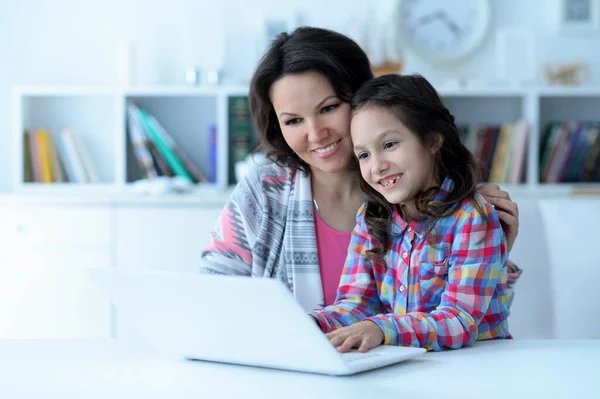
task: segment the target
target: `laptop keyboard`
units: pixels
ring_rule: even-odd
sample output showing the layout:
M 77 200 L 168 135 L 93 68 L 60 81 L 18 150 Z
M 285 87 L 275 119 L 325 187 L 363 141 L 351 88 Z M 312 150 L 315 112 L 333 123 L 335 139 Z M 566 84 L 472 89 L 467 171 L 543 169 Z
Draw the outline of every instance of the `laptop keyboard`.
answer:
M 343 360 L 347 362 L 351 362 L 359 360 L 363 360 L 369 358 L 373 358 L 382 355 L 382 353 L 381 352 L 377 352 L 369 351 L 365 353 L 362 353 L 357 351 L 353 351 L 351 352 L 347 352 L 342 354 L 342 356 Z

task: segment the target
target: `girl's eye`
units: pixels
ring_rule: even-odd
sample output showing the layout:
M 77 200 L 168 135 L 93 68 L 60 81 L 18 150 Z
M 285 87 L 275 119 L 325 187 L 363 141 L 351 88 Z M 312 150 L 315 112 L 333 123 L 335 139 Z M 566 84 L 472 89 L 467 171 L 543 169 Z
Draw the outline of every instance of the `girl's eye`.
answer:
M 364 152 L 357 154 L 357 158 L 360 160 L 366 159 L 367 156 L 368 158 L 368 154 Z
M 294 125 L 299 123 L 302 120 L 299 118 L 294 118 L 285 122 L 285 125 L 288 126 Z
M 338 104 L 333 104 L 326 106 L 321 109 L 321 113 L 326 113 L 334 110 L 340 105 Z
M 396 145 L 398 143 L 396 142 L 390 141 L 385 143 L 384 144 L 384 149 L 388 149 Z

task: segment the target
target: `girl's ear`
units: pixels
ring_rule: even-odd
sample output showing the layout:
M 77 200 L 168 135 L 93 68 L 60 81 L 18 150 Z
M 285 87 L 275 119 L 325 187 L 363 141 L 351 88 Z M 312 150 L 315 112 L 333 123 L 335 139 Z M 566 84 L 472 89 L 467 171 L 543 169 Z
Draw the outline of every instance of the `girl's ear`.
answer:
M 442 135 L 438 133 L 433 133 L 431 137 L 431 143 L 430 150 L 432 154 L 433 155 L 437 153 L 441 148 L 443 144 L 444 139 Z

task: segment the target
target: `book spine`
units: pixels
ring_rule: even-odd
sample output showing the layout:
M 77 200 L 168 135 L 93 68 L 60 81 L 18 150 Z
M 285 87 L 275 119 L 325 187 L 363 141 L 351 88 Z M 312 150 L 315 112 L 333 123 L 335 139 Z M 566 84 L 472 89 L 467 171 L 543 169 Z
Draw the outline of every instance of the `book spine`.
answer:
M 181 162 L 173 152 L 166 144 L 154 127 L 150 122 L 148 115 L 144 110 L 140 110 L 139 115 L 143 126 L 158 149 L 160 153 L 165 159 L 174 174 L 186 180 L 192 184 L 193 180 Z
M 33 169 L 33 163 L 31 149 L 31 132 L 25 130 L 23 137 L 23 162 L 24 160 L 23 169 L 23 182 L 33 182 L 35 181 Z
M 79 155 L 82 162 L 82 165 L 85 170 L 88 177 L 88 181 L 92 183 L 96 183 L 100 181 L 98 174 L 94 166 L 89 153 L 80 135 L 71 133 L 71 136 L 74 142 L 77 151 Z
M 40 130 L 38 133 L 39 144 L 38 149 L 41 168 L 42 182 L 45 183 L 52 183 L 53 179 L 51 168 L 50 153 L 48 141 L 49 133 L 45 130 Z
M 216 183 L 217 179 L 217 170 L 218 166 L 217 161 L 218 157 L 217 156 L 218 151 L 217 144 L 217 135 L 218 133 L 216 124 L 210 124 L 208 131 L 208 181 L 212 183 Z
M 165 143 L 173 152 L 179 159 L 187 171 L 193 178 L 197 183 L 203 181 L 207 181 L 207 177 L 194 165 L 190 159 L 181 149 L 155 117 L 149 115 L 149 122 L 163 139 Z
M 128 104 L 127 113 L 128 111 L 128 127 L 129 137 L 134 151 L 134 155 L 138 164 L 141 168 L 144 178 L 150 179 L 159 176 L 152 161 L 151 152 L 149 148 L 151 141 L 144 129 L 140 117 L 140 112 L 139 108 L 132 104 Z
M 60 133 L 60 137 L 61 139 L 70 164 L 75 176 L 74 180 L 78 183 L 87 183 L 89 179 L 86 172 L 84 168 L 71 134 L 70 130 L 64 128 Z

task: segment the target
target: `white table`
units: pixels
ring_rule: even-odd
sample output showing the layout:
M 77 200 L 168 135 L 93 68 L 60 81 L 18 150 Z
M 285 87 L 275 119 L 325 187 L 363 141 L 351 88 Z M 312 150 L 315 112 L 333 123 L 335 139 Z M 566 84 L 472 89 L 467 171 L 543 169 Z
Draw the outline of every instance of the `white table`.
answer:
M 600 398 L 600 340 L 563 341 L 543 340 L 510 340 L 477 343 L 473 347 L 437 353 L 428 353 L 419 358 L 381 369 L 346 377 L 334 377 L 204 362 L 188 361 L 161 356 L 151 350 L 126 348 L 113 341 L 73 340 L 0 340 L 0 399 L 39 398 L 83 399 L 102 398 L 247 398 L 411 398 L 504 398 L 527 397 L 560 398 L 575 397 Z

